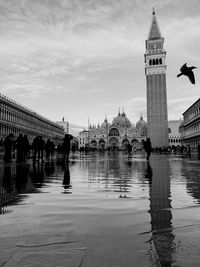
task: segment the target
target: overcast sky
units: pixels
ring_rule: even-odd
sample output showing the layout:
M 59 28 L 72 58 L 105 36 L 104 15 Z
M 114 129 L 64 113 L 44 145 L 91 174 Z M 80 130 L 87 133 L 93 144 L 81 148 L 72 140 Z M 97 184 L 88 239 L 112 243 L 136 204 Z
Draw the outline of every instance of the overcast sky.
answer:
M 146 78 L 144 72 L 144 64 L 145 42 L 147 38 L 152 18 L 152 7 L 154 7 L 161 32 L 165 40 L 164 46 L 167 52 L 167 79 L 168 119 L 180 119 L 183 112 L 200 97 L 200 48 L 200 0 L 68 0 L 0 0 L 0 92 L 12 98 L 48 118 L 55 121 L 60 121 L 64 115 L 66 121 L 80 125 L 86 125 L 89 117 L 92 124 L 102 123 L 106 113 L 109 122 L 117 115 L 119 108 L 123 108 L 131 122 L 135 123 L 139 120 L 140 114 L 146 119 Z M 192 85 L 186 77 L 175 78 L 180 68 L 186 62 L 199 68 L 195 70 L 196 84 Z

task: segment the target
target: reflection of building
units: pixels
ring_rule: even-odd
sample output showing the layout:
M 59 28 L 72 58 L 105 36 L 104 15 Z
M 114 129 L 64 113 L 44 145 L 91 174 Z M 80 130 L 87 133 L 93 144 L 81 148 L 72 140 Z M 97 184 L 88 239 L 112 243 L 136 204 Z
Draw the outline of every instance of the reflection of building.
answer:
M 168 127 L 169 141 L 169 145 L 170 147 L 174 146 L 176 147 L 181 145 L 180 140 L 180 132 L 179 128 L 181 123 L 181 120 L 172 120 L 168 121 Z
M 113 119 L 112 125 L 105 119 L 101 125 L 95 126 L 89 126 L 89 131 L 82 131 L 79 135 L 79 147 L 83 147 L 88 144 L 91 148 L 104 149 L 109 147 L 112 149 L 124 149 L 130 143 L 133 147 L 140 148 L 142 145 L 142 140 L 146 139 L 147 132 L 147 128 L 146 123 L 141 115 L 139 122 L 137 122 L 135 126 L 131 123 L 124 112 L 120 113 L 120 111 L 117 116 Z
M 64 132 L 62 127 L 55 123 L 47 119 L 27 108 L 19 104 L 12 100 L 7 97 L 0 94 L 0 138 L 5 138 L 8 134 L 13 133 L 17 137 L 20 133 L 28 135 L 29 140 L 32 140 L 35 136 L 40 135 L 44 137 L 44 139 L 52 139 L 55 143 L 63 139 Z
M 147 167 L 147 173 L 146 177 L 149 178 L 150 200 L 150 210 L 151 220 L 152 238 L 155 249 L 161 266 L 170 266 L 173 261 L 174 247 L 174 235 L 171 230 L 172 226 L 171 200 L 170 179 L 170 167 L 169 163 L 166 159 L 162 160 L 159 160 L 159 166 L 156 160 L 151 159 L 151 167 L 149 164 Z
M 168 147 L 168 134 L 167 103 L 166 80 L 166 63 L 165 65 L 166 52 L 163 48 L 164 39 L 161 34 L 158 23 L 156 17 L 154 10 L 152 20 L 152 21 L 148 37 L 146 41 L 145 66 L 145 70 L 147 91 L 147 117 L 148 131 L 148 135 L 151 139 L 152 145 L 154 147 Z
M 196 148 L 200 142 L 200 97 L 196 102 L 191 105 L 183 114 L 183 122 L 181 126 L 181 138 L 183 145 L 188 146 L 186 145 L 190 145 L 191 148 Z

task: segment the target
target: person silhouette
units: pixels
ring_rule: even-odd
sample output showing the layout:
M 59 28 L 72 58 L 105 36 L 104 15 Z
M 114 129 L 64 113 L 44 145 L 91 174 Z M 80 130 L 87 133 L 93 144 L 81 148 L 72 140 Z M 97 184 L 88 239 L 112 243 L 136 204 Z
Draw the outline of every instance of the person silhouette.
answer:
M 71 141 L 73 138 L 73 136 L 69 134 L 65 134 L 65 136 L 63 140 L 62 147 L 63 145 L 64 159 L 64 163 L 69 161 L 69 155 L 71 147 Z
M 150 137 L 149 139 L 148 137 L 146 141 L 144 141 L 144 148 L 146 152 L 147 156 L 146 155 L 147 162 L 149 159 L 151 154 L 152 148 Z

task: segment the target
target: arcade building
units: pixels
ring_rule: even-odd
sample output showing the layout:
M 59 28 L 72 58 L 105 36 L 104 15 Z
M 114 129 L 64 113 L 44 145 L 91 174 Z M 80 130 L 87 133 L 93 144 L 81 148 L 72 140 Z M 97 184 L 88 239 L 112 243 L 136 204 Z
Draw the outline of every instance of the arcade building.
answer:
M 60 143 L 63 139 L 64 133 L 64 128 L 56 123 L 48 119 L 25 107 L 13 100 L 4 95 L 0 94 L 0 140 L 4 140 L 6 136 L 13 132 L 15 139 L 20 133 L 27 136 L 31 143 L 35 136 L 39 135 L 43 137 L 45 141 L 48 139 L 52 140 L 56 144 Z
M 121 114 L 119 110 L 118 116 L 114 117 L 112 123 L 108 123 L 107 117 L 101 125 L 99 123 L 97 126 L 93 125 L 94 126 L 90 125 L 88 131 L 85 130 L 79 133 L 78 140 L 79 144 L 79 148 L 84 148 L 88 146 L 89 148 L 102 150 L 106 149 L 115 150 L 124 150 L 128 144 L 132 145 L 133 149 L 140 149 L 143 147 L 142 140 L 146 140 L 147 134 L 147 125 L 142 116 L 141 116 L 139 121 L 135 125 L 130 122 L 126 115 L 124 111 Z

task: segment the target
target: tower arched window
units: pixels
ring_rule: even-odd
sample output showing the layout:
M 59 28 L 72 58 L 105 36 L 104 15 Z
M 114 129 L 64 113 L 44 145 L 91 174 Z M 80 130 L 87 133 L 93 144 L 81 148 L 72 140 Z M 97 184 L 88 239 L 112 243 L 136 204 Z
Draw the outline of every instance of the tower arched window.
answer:
M 152 65 L 152 60 L 150 59 L 149 61 L 149 65 Z
M 159 64 L 162 64 L 162 58 L 159 59 Z
M 153 65 L 155 65 L 155 59 L 153 59 Z
M 156 65 L 160 64 L 159 63 L 157 58 L 156 61 Z

